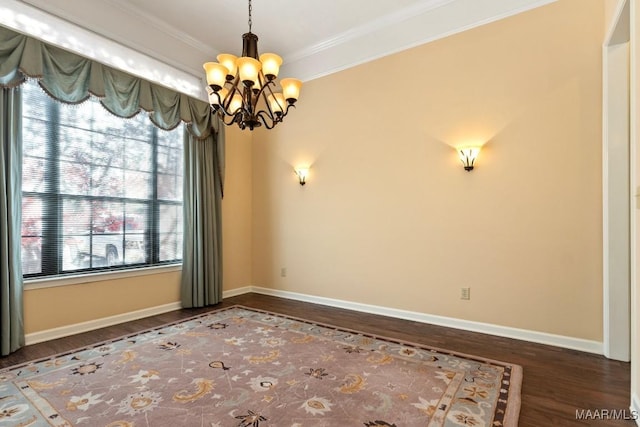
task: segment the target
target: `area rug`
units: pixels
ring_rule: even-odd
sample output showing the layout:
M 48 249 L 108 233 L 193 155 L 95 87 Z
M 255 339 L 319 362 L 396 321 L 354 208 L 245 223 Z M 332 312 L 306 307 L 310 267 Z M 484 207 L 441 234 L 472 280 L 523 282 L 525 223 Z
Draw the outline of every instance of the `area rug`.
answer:
M 394 426 L 517 426 L 520 401 L 521 368 L 517 365 L 460 354 L 239 306 L 232 306 L 169 325 L 51 358 L 0 370 L 0 426 L 180 427 L 185 426 L 220 427 Z

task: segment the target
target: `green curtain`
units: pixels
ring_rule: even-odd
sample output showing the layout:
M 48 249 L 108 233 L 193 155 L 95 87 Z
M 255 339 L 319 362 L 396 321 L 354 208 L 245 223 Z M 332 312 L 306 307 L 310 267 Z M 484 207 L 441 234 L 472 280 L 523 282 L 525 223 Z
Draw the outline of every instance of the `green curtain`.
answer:
M 19 88 L 1 88 L 0 93 L 0 354 L 4 356 L 16 350 L 24 345 L 21 248 L 21 172 L 22 168 L 21 149 L 21 104 Z
M 202 307 L 218 303 L 222 300 L 222 246 L 221 203 L 223 186 L 224 156 L 224 129 L 221 125 L 216 136 L 204 141 L 197 140 L 187 134 L 185 134 L 183 203 L 184 207 L 184 236 L 181 299 L 183 307 Z
M 28 78 L 35 78 L 43 89 L 54 98 L 68 104 L 81 103 L 92 95 L 98 97 L 107 110 L 120 117 L 132 117 L 144 109 L 156 126 L 170 131 L 182 122 L 187 123 L 185 137 L 185 174 L 184 209 L 185 227 L 183 257 L 182 301 L 185 307 L 209 305 L 219 302 L 222 296 L 221 200 L 223 192 L 225 135 L 223 128 L 207 103 L 99 63 L 76 54 L 0 26 L 0 88 L 7 92 L 23 83 Z M 1 290 L 2 352 L 5 353 L 5 336 L 14 340 L 6 346 L 8 352 L 23 342 L 22 327 L 20 244 L 20 185 L 13 179 L 1 187 L 6 194 L 0 193 L 2 200 L 0 215 L 2 236 L 0 258 L 9 264 L 0 264 Z M 3 104 L 3 139 L 3 150 L 15 150 L 19 141 L 20 115 L 15 109 L 16 100 L 13 95 L 11 109 Z M 3 154 L 0 172 L 5 175 L 16 174 L 14 160 L 20 154 L 12 151 Z
M 14 87 L 20 85 L 27 77 L 36 78 L 42 88 L 54 98 L 64 103 L 73 104 L 81 103 L 93 95 L 101 99 L 102 105 L 109 111 L 119 117 L 132 117 L 142 110 L 146 111 L 154 124 L 163 129 L 170 130 L 185 122 L 189 133 L 198 139 L 205 139 L 213 134 L 215 120 L 208 103 L 128 74 L 65 50 L 48 44 L 0 26 L 0 87 Z

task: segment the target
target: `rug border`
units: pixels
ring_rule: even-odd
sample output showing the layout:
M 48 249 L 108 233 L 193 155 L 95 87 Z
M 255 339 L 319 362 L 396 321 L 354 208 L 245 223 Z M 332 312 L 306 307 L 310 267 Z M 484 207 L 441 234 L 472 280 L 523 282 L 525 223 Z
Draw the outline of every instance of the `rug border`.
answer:
M 190 321 L 209 314 L 214 311 L 222 311 L 238 307 L 238 305 L 232 305 L 234 306 L 216 308 L 212 306 L 213 310 L 183 318 L 175 321 L 168 322 L 158 326 L 142 329 L 136 332 L 121 335 L 117 337 L 100 341 L 70 350 L 60 352 L 34 359 L 24 362 L 0 368 L 0 374 L 4 373 L 7 370 L 27 366 L 45 361 L 49 359 L 61 357 L 74 353 L 87 350 L 130 338 L 134 337 L 138 335 L 147 333 L 184 322 Z M 87 331 L 86 333 L 90 333 L 93 331 Z M 38 345 L 39 343 L 31 345 Z
M 309 324 L 317 325 L 337 330 L 358 334 L 370 338 L 375 338 L 403 345 L 419 348 L 423 350 L 433 350 L 448 355 L 457 356 L 498 366 L 507 366 L 511 367 L 510 388 L 515 396 L 509 396 L 504 418 L 505 426 L 517 426 L 521 405 L 521 396 L 523 373 L 523 369 L 521 365 L 455 351 L 387 336 L 380 334 L 375 334 L 319 321 L 315 321 L 273 311 L 245 306 L 241 304 L 235 304 L 230 306 L 217 308 L 212 305 L 212 310 L 160 325 L 117 337 L 101 341 L 81 347 L 5 367 L 0 369 L 0 375 L 7 371 L 28 366 L 52 359 L 66 356 L 73 353 L 84 351 L 144 334 L 209 315 L 215 312 L 222 312 L 237 308 L 245 309 L 249 311 L 278 316 Z
M 372 338 L 376 338 L 413 347 L 417 347 L 423 350 L 434 350 L 449 355 L 457 356 L 469 359 L 493 364 L 499 366 L 509 365 L 511 367 L 510 388 L 516 397 L 511 397 L 511 392 L 505 412 L 504 421 L 504 426 L 506 427 L 518 425 L 521 403 L 521 397 L 523 374 L 523 370 L 522 366 L 517 364 L 464 353 L 445 349 L 439 347 L 421 344 L 396 338 L 391 338 L 381 334 L 372 334 L 363 331 L 335 325 L 318 321 L 313 321 L 295 316 L 256 308 L 248 307 L 239 304 L 232 306 L 259 312 L 266 314 L 274 314 L 294 320 L 309 324 L 313 324 L 338 330 L 354 333 Z

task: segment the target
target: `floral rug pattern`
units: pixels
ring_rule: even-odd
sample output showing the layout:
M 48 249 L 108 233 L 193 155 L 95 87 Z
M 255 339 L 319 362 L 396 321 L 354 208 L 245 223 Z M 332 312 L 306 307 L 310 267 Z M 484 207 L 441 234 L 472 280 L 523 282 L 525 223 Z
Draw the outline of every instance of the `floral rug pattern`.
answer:
M 229 427 L 384 426 L 517 426 L 520 401 L 521 368 L 516 365 L 458 354 L 234 305 L 184 321 L 48 359 L 0 370 L 0 426 L 175 427 L 184 426 Z

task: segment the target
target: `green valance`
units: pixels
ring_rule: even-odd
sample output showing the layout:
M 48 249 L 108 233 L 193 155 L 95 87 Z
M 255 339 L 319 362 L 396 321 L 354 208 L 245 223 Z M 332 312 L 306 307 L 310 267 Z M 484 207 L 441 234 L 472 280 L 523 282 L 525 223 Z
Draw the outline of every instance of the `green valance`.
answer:
M 100 98 L 102 105 L 110 112 L 120 117 L 132 117 L 142 110 L 147 111 L 152 122 L 158 127 L 168 130 L 175 128 L 183 121 L 187 124 L 187 129 L 197 140 L 205 139 L 218 129 L 218 121 L 207 103 L 189 96 L 126 73 L 6 28 L 0 26 L 0 87 L 11 87 L 19 85 L 28 77 L 38 79 L 40 86 L 54 98 L 64 103 L 75 104 L 83 102 L 92 95 Z

